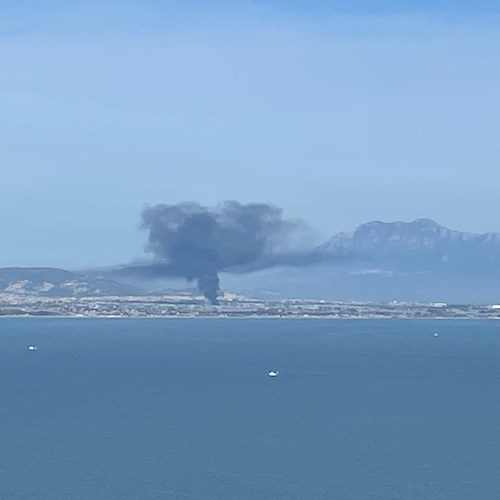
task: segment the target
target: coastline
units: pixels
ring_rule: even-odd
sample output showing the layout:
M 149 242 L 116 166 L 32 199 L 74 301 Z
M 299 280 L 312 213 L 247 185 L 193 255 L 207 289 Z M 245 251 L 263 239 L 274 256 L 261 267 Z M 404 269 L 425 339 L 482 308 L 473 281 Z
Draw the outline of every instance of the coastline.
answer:
M 150 319 L 173 320 L 260 320 L 264 319 L 271 320 L 297 320 L 310 321 L 325 320 L 338 321 L 347 320 L 351 321 L 362 320 L 386 321 L 401 320 L 410 320 L 427 321 L 432 320 L 447 321 L 499 321 L 500 317 L 469 316 L 465 317 L 459 316 L 428 316 L 424 317 L 414 316 L 285 316 L 281 317 L 277 316 L 269 316 L 263 315 L 259 316 L 251 315 L 246 316 L 242 315 L 229 316 L 225 315 L 209 315 L 205 316 L 201 315 L 195 316 L 182 315 L 174 316 L 158 315 L 136 316 L 124 316 L 102 315 L 98 316 L 64 315 L 41 315 L 31 314 L 29 315 L 0 315 L 0 321 L 3 319 L 44 319 L 101 320 L 146 320 Z
M 456 319 L 467 320 L 500 319 L 500 304 L 448 304 L 443 302 L 425 303 L 397 302 L 350 302 L 306 299 L 259 299 L 236 296 L 221 299 L 218 305 L 209 304 L 202 297 L 173 295 L 52 297 L 23 294 L 0 294 L 0 318 L 66 318 L 139 319 L 143 318 L 166 319 L 292 319 L 309 320 L 313 319 L 336 320 L 354 319 L 367 320 L 390 319 L 433 319 L 437 320 Z

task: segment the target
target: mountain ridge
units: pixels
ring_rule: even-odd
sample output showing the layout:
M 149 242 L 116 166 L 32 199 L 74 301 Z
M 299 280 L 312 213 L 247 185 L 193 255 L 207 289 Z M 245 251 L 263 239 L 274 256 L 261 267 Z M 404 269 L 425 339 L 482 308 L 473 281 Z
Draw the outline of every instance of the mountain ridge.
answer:
M 374 221 L 363 224 L 351 233 L 338 233 L 318 248 L 332 257 L 348 256 L 354 259 L 376 261 L 384 265 L 410 270 L 439 270 L 443 271 L 461 268 L 465 272 L 476 271 L 500 264 L 500 233 L 479 233 L 461 232 L 440 225 L 432 219 L 416 219 L 410 222 L 388 222 Z
M 362 224 L 352 232 L 337 233 L 320 247 L 326 250 L 333 250 L 343 245 L 359 246 L 369 241 L 372 236 L 371 244 L 392 241 L 401 241 L 409 243 L 420 243 L 420 247 L 416 246 L 406 249 L 430 249 L 436 242 L 441 241 L 459 243 L 471 242 L 489 244 L 493 244 L 500 249 L 500 233 L 491 232 L 483 233 L 462 232 L 440 225 L 432 219 L 416 219 L 410 222 L 399 221 L 391 222 L 385 222 L 377 220 Z
M 321 298 L 339 300 L 385 301 L 390 300 L 466 302 L 475 303 L 500 303 L 500 233 L 479 233 L 463 232 L 447 228 L 428 218 L 421 218 L 409 222 L 399 221 L 394 222 L 372 221 L 361 225 L 353 231 L 337 233 L 311 253 L 321 257 L 296 266 L 271 267 L 260 271 L 222 275 L 222 285 L 224 289 L 259 297 Z M 73 271 L 57 268 L 11 268 L 0 268 L 0 292 L 44 296 L 137 295 L 145 295 L 145 288 L 156 288 L 157 294 L 165 289 L 166 280 L 158 278 L 157 282 L 122 282 L 112 270 Z M 168 289 L 185 286 L 183 281 Z
M 238 284 L 230 275 L 226 279 L 230 285 L 242 287 L 238 291 L 260 296 L 264 294 L 342 300 L 387 301 L 391 300 L 478 303 L 500 303 L 500 233 L 489 232 L 484 234 L 458 231 L 440 225 L 432 219 L 422 218 L 408 222 L 400 221 L 392 222 L 372 221 L 361 225 L 353 231 L 337 233 L 313 251 L 326 257 L 321 265 L 294 269 L 274 269 L 240 279 Z
M 104 295 L 140 295 L 145 292 L 137 287 L 115 281 L 104 276 L 100 276 L 87 273 L 51 267 L 5 267 L 0 269 L 0 292 L 21 295 L 52 296 L 66 297 L 75 296 Z

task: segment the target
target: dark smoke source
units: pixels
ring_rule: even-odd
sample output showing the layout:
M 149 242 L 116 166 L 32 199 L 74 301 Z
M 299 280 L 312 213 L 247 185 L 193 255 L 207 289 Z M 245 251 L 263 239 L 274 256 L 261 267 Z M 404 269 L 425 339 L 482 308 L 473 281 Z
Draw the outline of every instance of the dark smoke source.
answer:
M 278 265 L 289 265 L 302 260 L 303 256 L 290 250 L 303 235 L 305 227 L 300 222 L 283 220 L 281 209 L 267 204 L 248 204 L 244 205 L 234 201 L 226 201 L 214 207 L 206 207 L 190 202 L 173 205 L 162 204 L 147 208 L 142 212 L 142 227 L 150 232 L 146 249 L 154 255 L 156 263 L 148 270 L 158 275 L 183 277 L 190 281 L 196 280 L 198 287 L 207 299 L 216 305 L 219 292 L 219 282 L 218 273 L 222 271 L 240 272 Z

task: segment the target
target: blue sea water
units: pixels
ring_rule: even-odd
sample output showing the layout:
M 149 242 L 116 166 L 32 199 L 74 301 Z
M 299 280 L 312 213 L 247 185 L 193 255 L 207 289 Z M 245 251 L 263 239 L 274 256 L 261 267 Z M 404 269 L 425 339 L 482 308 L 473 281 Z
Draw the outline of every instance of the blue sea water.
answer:
M 462 321 L 199 319 L 104 320 L 7 318 L 0 320 L 0 499 L 65 499 L 384 499 L 500 499 L 500 322 Z M 279 378 L 268 378 L 267 370 L 280 369 Z M 38 352 L 27 351 L 29 344 L 37 344 Z

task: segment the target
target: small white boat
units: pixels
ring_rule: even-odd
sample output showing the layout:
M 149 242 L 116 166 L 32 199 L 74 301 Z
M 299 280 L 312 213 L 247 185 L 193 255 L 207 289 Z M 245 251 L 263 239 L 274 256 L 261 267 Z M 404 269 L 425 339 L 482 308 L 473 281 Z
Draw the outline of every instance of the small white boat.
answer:
M 440 335 L 437 333 L 438 332 L 434 333 L 434 335 L 432 336 L 437 337 Z
M 38 349 L 39 348 L 35 345 L 30 345 L 28 348 L 29 351 L 37 351 Z
M 268 376 L 271 377 L 277 377 L 279 375 L 279 371 L 277 370 L 272 370 L 268 372 Z

